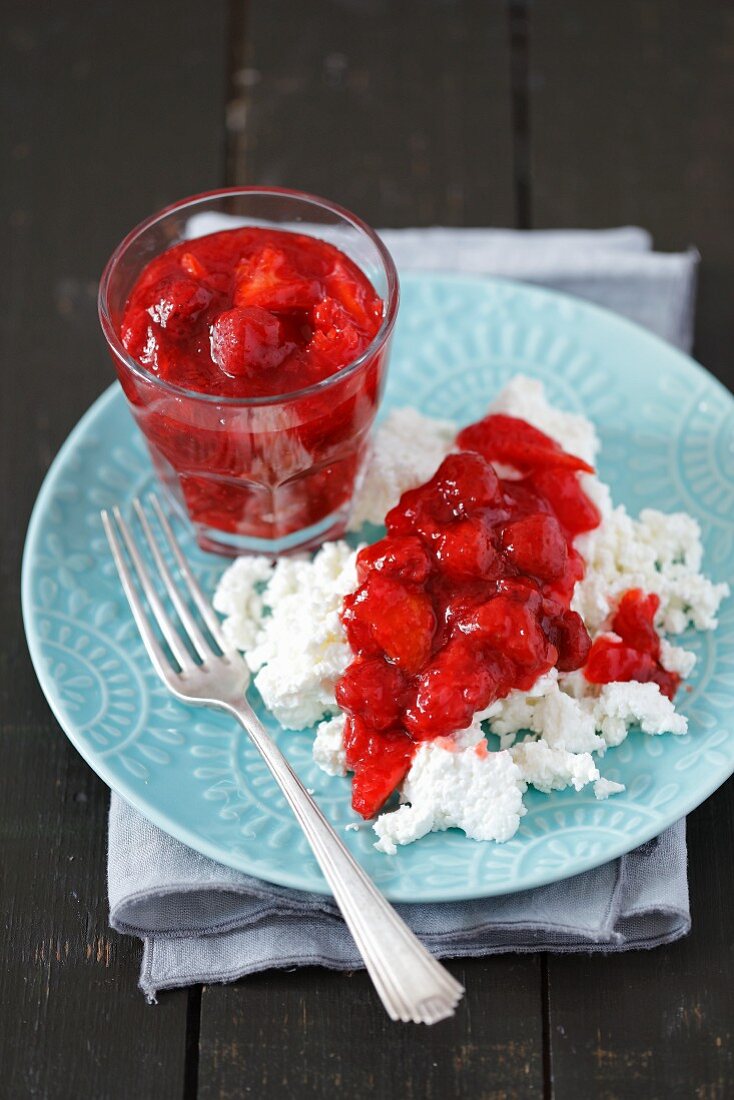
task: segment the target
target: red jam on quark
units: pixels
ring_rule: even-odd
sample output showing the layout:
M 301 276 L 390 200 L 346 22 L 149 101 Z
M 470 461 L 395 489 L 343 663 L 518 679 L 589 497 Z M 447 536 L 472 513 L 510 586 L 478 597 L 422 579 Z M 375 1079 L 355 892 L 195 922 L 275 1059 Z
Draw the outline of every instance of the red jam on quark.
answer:
M 359 587 L 344 600 L 342 619 L 354 658 L 336 687 L 337 702 L 348 715 L 346 730 L 347 765 L 353 770 L 353 808 L 365 817 L 373 816 L 404 778 L 418 744 L 468 727 L 476 714 L 513 689 L 527 690 L 553 666 L 563 672 L 583 668 L 592 654 L 594 680 L 640 678 L 662 681 L 652 619 L 655 598 L 629 592 L 613 620 L 619 643 L 593 645 L 581 617 L 569 608 L 575 584 L 583 575 L 583 561 L 573 547 L 574 537 L 599 525 L 600 513 L 581 487 L 578 474 L 592 468 L 521 419 L 493 414 L 458 434 L 459 453 L 448 455 L 430 482 L 405 494 L 386 518 L 387 537 L 359 552 L 357 563 Z M 492 462 L 510 465 L 523 476 L 515 480 L 498 477 Z
M 612 635 L 602 635 L 594 641 L 583 674 L 592 683 L 626 682 L 632 681 L 657 683 L 662 693 L 672 700 L 680 683 L 680 676 L 665 669 L 660 662 L 661 642 L 654 624 L 654 618 L 661 602 L 656 594 L 646 594 L 639 589 L 631 589 L 624 593 L 612 621 Z
M 383 321 L 383 303 L 364 273 L 342 252 L 325 241 L 297 233 L 251 227 L 220 232 L 178 244 L 151 260 L 133 287 L 119 328 L 124 349 L 156 379 L 193 394 L 188 397 L 161 387 L 134 373 L 121 371 L 121 378 L 162 476 L 184 501 L 196 526 L 275 541 L 326 520 L 348 502 L 380 394 L 385 354 L 384 348 L 344 380 L 302 396 L 298 392 L 333 378 L 367 351 Z

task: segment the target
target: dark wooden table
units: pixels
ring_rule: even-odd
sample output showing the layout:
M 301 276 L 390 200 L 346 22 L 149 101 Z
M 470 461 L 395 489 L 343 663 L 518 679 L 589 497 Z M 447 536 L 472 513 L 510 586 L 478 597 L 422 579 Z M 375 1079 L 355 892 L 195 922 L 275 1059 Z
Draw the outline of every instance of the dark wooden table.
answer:
M 696 354 L 719 377 L 727 377 L 734 344 L 734 9 L 728 0 L 535 0 L 232 0 L 130 0 L 125 4 L 9 0 L 2 10 L 2 253 L 2 629 L 0 761 L 0 904 L 4 928 L 0 974 L 0 1093 L 1 1097 L 104 1098 L 355 1097 L 444 1098 L 567 1097 L 723 1100 L 734 1095 L 732 1036 L 734 786 L 719 790 L 689 821 L 693 932 L 685 941 L 654 952 L 612 957 L 504 957 L 453 964 L 468 993 L 458 1017 L 429 1030 L 389 1025 L 363 974 L 337 975 L 314 970 L 267 974 L 232 985 L 168 993 L 150 1008 L 136 988 L 140 945 L 109 932 L 105 893 L 105 826 L 108 792 L 61 734 L 38 688 L 23 642 L 18 596 L 19 561 L 30 508 L 51 459 L 75 422 L 111 379 L 95 315 L 96 284 L 104 260 L 128 227 L 169 200 L 226 183 L 285 184 L 332 196 L 377 225 L 604 226 L 636 222 L 650 228 L 662 249 L 697 244 L 703 253 Z

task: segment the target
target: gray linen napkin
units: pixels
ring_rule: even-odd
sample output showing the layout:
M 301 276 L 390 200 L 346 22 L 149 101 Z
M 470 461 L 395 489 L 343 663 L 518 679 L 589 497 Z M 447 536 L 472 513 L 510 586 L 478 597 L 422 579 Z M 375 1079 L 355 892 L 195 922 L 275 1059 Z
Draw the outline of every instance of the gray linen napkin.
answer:
M 111 926 L 121 933 L 139 936 L 145 945 L 139 986 L 151 1001 L 159 990 L 201 982 L 223 982 L 265 969 L 317 964 L 337 969 L 356 969 L 361 964 L 352 940 L 329 897 L 295 892 L 252 878 L 203 857 L 162 832 L 112 792 L 109 826 L 108 877 Z M 686 861 L 685 821 L 678 822 L 659 837 L 620 859 L 577 877 L 531 891 L 464 903 L 399 905 L 403 917 L 438 957 L 463 957 L 538 950 L 610 952 L 652 947 L 680 938 L 690 930 Z M 691 346 L 697 253 L 653 254 L 649 235 L 640 229 L 530 232 L 438 229 L 388 230 L 381 233 L 401 270 L 448 270 L 477 274 L 497 274 L 551 286 L 601 304 L 643 324 L 685 351 Z M 222 229 L 222 223 L 202 222 L 198 233 Z

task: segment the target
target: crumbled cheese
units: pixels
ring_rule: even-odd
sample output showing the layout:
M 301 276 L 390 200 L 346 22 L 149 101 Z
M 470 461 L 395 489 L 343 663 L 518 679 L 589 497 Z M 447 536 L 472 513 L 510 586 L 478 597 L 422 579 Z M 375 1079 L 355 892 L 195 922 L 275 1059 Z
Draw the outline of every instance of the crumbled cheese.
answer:
M 699 572 L 702 553 L 700 528 L 693 518 L 682 513 L 664 514 L 651 509 L 644 510 L 638 520 L 633 520 L 621 505 L 605 515 L 599 528 L 576 539 L 575 546 L 585 560 L 587 573 L 576 586 L 572 606 L 583 618 L 592 636 L 603 627 L 623 593 L 632 587 L 659 595 L 660 603 L 655 625 L 667 633 L 680 634 L 690 624 L 701 630 L 715 629 L 719 602 L 730 593 L 727 584 L 714 584 Z M 585 486 L 597 480 L 587 476 Z
M 379 839 L 374 847 L 383 852 L 394 855 L 398 845 L 408 844 L 433 831 L 441 831 L 454 827 L 462 829 L 471 839 L 505 841 L 514 836 L 525 809 L 522 798 L 525 787 L 521 773 L 508 752 L 477 753 L 475 745 L 453 750 L 435 742 L 424 742 L 418 749 L 403 786 L 402 795 L 407 804 L 392 812 L 380 815 L 372 826 Z
M 398 502 L 403 492 L 416 487 L 431 478 L 444 458 L 452 448 L 457 429 L 456 424 L 427 417 L 410 407 L 394 411 L 376 431 L 371 457 L 367 464 L 363 479 L 355 495 L 349 529 L 358 531 L 365 522 L 381 525 L 387 512 Z
M 213 605 L 216 611 L 225 616 L 222 628 L 227 641 L 238 649 L 247 650 L 255 645 L 264 608 L 262 594 L 263 585 L 271 578 L 273 570 L 272 563 L 268 558 L 261 556 L 240 557 L 223 573 L 213 598 Z
M 481 717 L 488 719 L 491 730 L 503 739 L 503 746 L 509 747 L 521 732 L 528 731 L 539 735 L 549 746 L 573 753 L 605 752 L 606 747 L 619 745 L 626 737 L 631 726 L 639 726 L 643 732 L 654 735 L 666 732 L 677 734 L 686 732 L 686 719 L 677 713 L 674 706 L 654 683 L 642 684 L 637 682 L 600 685 L 589 684 L 581 672 L 559 675 L 553 670 L 538 680 L 528 692 L 513 691 L 486 710 Z
M 514 690 L 486 710 L 481 717 L 489 719 L 491 730 L 503 738 L 515 738 L 520 731 L 527 731 L 542 735 L 549 745 L 575 753 L 603 750 L 605 741 L 595 732 L 594 717 L 590 707 L 585 707 L 560 689 L 557 670 L 553 669 L 547 675 L 540 677 L 529 691 Z M 503 747 L 509 743 L 505 739 Z
M 248 664 L 255 675 L 254 683 L 268 708 L 284 728 L 301 729 L 314 724 L 326 714 L 337 711 L 334 695 L 335 685 L 352 657 L 339 616 L 343 597 L 356 587 L 356 552 L 343 541 L 325 543 L 312 560 L 297 557 L 281 559 L 274 568 L 271 579 L 263 595 L 264 607 L 270 612 L 261 618 L 255 644 L 245 653 Z
M 594 793 L 597 800 L 605 800 L 611 795 L 625 791 L 625 785 L 621 783 L 601 777 L 594 782 Z
M 633 682 L 624 683 L 609 683 L 602 686 L 594 706 L 594 721 L 608 746 L 616 746 L 624 740 L 631 725 L 639 725 L 642 732 L 652 735 L 667 733 L 679 735 L 687 733 L 687 719 L 676 712 L 674 705 L 660 690 L 657 684 Z
M 654 551 L 656 563 L 661 570 L 675 564 L 681 564 L 690 572 L 698 572 L 701 568 L 703 553 L 699 523 L 687 513 L 663 513 L 657 510 L 648 508 L 640 512 L 637 528 L 637 538 Z
M 523 419 L 555 440 L 567 451 L 593 465 L 600 446 L 598 437 L 593 423 L 583 416 L 560 410 L 549 404 L 541 381 L 519 374 L 511 379 L 490 405 L 489 412 L 500 413 Z
M 526 740 L 515 745 L 510 751 L 514 761 L 518 766 L 525 782 L 546 793 L 572 786 L 578 791 L 589 783 L 599 779 L 599 772 L 590 753 L 573 753 L 561 748 L 551 746 L 544 738 L 537 740 Z
M 344 776 L 347 772 L 344 739 L 345 715 L 342 713 L 330 719 L 320 722 L 316 728 L 313 750 L 313 757 L 318 766 L 330 776 Z
M 664 669 L 669 672 L 676 673 L 684 679 L 689 677 L 696 663 L 696 654 L 682 647 L 673 645 L 665 638 L 660 639 L 660 662 Z

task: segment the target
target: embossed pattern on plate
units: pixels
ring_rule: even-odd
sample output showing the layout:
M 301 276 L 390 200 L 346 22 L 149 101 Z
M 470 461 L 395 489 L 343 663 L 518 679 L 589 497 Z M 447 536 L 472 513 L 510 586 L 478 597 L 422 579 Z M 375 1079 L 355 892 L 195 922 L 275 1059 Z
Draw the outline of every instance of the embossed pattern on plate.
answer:
M 259 757 L 228 718 L 173 701 L 156 677 L 143 650 L 112 566 L 99 520 L 99 508 L 125 502 L 154 484 L 150 461 L 116 385 L 95 403 L 68 439 L 46 478 L 31 521 L 24 558 L 23 607 L 29 645 L 40 683 L 63 729 L 93 768 L 112 787 L 170 834 L 213 858 L 263 879 L 322 893 L 326 886 L 296 825 Z M 405 278 L 384 410 L 412 403 L 425 413 L 465 422 L 479 417 L 496 390 L 518 371 L 542 379 L 554 404 L 593 417 L 603 441 L 600 474 L 634 515 L 644 506 L 689 510 L 702 523 L 707 571 L 717 580 L 732 580 L 734 567 L 734 399 L 702 368 L 644 331 L 606 312 L 561 295 L 504 281 L 418 275 Z M 432 835 L 388 858 L 374 851 L 372 829 L 344 832 L 345 840 L 388 896 L 397 901 L 455 900 L 525 889 L 584 871 L 644 842 L 700 803 L 734 771 L 734 601 L 726 602 L 717 634 L 684 639 L 700 655 L 697 668 L 680 705 L 691 726 L 686 737 L 647 737 L 637 732 L 601 762 L 603 775 L 627 783 L 627 792 L 602 803 L 576 792 L 528 793 L 528 811 L 515 838 L 505 844 L 476 844 L 455 831 Z M 310 732 L 284 732 L 260 709 L 265 720 L 337 829 L 352 821 L 349 782 L 324 775 L 310 760 Z M 211 592 L 225 563 L 199 551 L 186 535 L 184 546 L 205 588 Z

